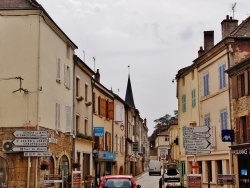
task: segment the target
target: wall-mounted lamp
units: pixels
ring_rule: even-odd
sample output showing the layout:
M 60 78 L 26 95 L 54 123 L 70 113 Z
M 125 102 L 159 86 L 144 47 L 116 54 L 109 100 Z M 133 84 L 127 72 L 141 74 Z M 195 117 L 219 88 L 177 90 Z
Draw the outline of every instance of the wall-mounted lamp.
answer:
M 120 128 L 123 132 L 124 128 L 124 126 L 123 122 L 120 126 Z

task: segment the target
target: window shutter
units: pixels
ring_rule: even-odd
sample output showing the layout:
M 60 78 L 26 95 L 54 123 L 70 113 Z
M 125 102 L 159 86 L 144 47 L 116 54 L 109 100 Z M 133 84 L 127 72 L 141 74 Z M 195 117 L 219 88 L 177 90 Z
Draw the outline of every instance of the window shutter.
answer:
M 98 115 L 101 115 L 101 97 L 99 95 L 98 100 Z
M 95 93 L 93 93 L 93 113 L 97 112 L 96 111 L 96 105 L 95 107 L 96 103 L 95 98 Z
M 122 114 L 121 113 L 121 109 L 119 104 L 116 104 L 115 107 L 115 121 L 121 121 L 122 117 L 121 119 Z
M 247 95 L 245 96 L 249 95 L 249 90 L 248 83 L 249 85 L 248 78 L 248 71 L 245 71 L 244 74 L 245 80 L 244 78 L 245 82 L 245 94 L 243 95 Z
M 108 118 L 112 120 L 114 120 L 114 102 L 109 102 L 108 105 Z
M 237 99 L 238 97 L 238 88 L 237 84 L 238 86 L 237 80 L 237 76 L 233 76 L 232 79 L 232 97 L 233 99 Z
M 236 124 L 235 135 L 236 141 L 235 139 L 237 145 L 238 144 L 240 143 L 240 118 L 236 118 Z
M 106 112 L 105 114 L 106 110 L 106 100 L 105 99 L 101 99 L 100 113 L 100 115 L 105 117 L 106 116 Z
M 56 78 L 59 82 L 60 80 L 60 70 L 61 60 L 59 57 L 57 60 L 57 78 Z
M 250 114 L 248 114 L 248 116 L 246 118 L 247 132 L 247 142 L 250 142 Z
M 117 147 L 117 151 L 120 152 L 121 151 L 120 148 L 120 138 L 121 137 L 117 136 L 117 142 L 118 140 Z
M 66 106 L 65 108 L 66 114 L 66 132 L 71 132 L 71 107 L 70 106 Z

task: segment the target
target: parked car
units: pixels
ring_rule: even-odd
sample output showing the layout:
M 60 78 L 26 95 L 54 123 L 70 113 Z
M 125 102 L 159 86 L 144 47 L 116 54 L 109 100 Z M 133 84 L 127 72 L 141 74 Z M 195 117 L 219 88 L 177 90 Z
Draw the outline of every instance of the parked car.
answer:
M 137 185 L 134 177 L 130 175 L 108 175 L 104 176 L 100 183 L 100 184 L 99 188 L 141 188 L 141 185 Z

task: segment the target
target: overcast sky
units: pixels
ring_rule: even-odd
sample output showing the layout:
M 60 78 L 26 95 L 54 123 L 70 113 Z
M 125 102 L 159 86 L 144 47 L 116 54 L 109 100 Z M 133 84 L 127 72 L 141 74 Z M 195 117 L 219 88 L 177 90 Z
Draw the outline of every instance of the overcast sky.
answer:
M 239 24 L 250 15 L 250 0 L 233 1 L 223 0 L 36 0 L 41 4 L 56 23 L 64 32 L 78 47 L 76 53 L 93 71 L 99 69 L 101 77 L 101 82 L 106 88 L 111 89 L 123 99 L 125 99 L 125 95 L 128 77 L 129 72 L 130 75 L 135 105 L 140 112 L 141 118 L 146 118 L 149 131 L 148 137 L 152 134 L 155 125 L 154 120 L 168 114 L 174 116 L 174 110 L 178 110 L 176 94 L 176 82 L 172 83 L 179 69 L 191 65 L 193 60 L 197 58 L 199 47 L 204 46 L 203 35 L 204 31 L 214 30 L 215 40 L 215 44 L 221 40 L 221 22 L 228 15 L 233 17 L 239 20 Z M 232 5 L 236 3 L 234 15 L 232 9 Z M 93 56 L 96 59 L 94 64 Z

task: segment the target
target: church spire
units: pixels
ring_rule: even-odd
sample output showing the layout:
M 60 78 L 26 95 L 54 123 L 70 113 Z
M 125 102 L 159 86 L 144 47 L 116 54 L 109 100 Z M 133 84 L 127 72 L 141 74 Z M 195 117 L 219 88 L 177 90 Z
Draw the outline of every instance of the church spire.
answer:
M 131 107 L 135 108 L 135 106 L 133 96 L 132 88 L 130 78 L 130 73 L 128 76 L 127 88 L 126 91 L 125 102 Z M 128 67 L 130 67 L 129 65 Z

